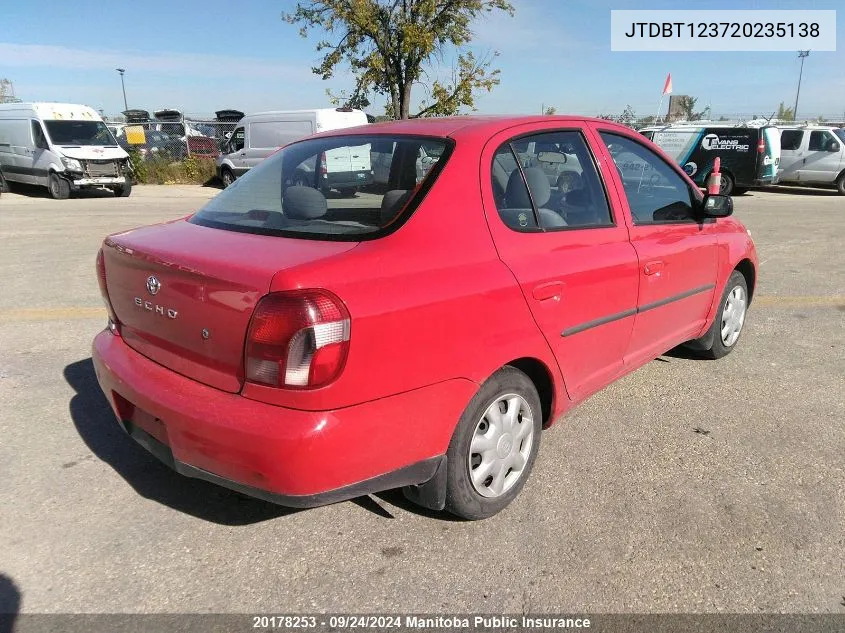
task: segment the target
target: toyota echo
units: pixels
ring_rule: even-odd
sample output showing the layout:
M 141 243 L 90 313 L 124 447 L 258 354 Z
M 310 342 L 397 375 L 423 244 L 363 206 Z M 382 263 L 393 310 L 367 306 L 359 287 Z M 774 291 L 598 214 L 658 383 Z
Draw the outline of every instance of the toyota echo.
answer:
M 749 232 L 733 217 L 730 197 L 704 194 L 668 156 L 634 130 L 606 121 L 573 117 L 478 117 L 389 122 L 329 132 L 291 143 L 234 182 L 191 217 L 108 236 L 97 257 L 96 271 L 109 316 L 108 326 L 94 341 L 93 356 L 98 380 L 125 432 L 178 472 L 286 506 L 309 507 L 397 487 L 418 504 L 473 520 L 488 517 L 507 507 L 525 485 L 539 450 L 542 431 L 578 402 L 681 343 L 710 358 L 723 357 L 738 344 L 755 286 L 758 259 Z M 351 197 L 321 188 L 320 176 L 337 150 L 352 155 L 376 154 L 383 173 Z

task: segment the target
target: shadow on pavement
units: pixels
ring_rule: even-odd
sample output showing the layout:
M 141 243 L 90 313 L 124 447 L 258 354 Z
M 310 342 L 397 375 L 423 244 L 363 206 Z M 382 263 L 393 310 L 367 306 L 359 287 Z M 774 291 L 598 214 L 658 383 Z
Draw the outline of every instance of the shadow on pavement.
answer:
M 9 193 L 12 193 L 34 198 L 52 199 L 47 188 L 47 187 L 14 182 L 9 182 Z M 105 198 L 110 199 L 115 197 L 115 193 L 110 190 L 95 188 L 85 188 L 75 192 L 71 192 L 70 199 L 90 199 Z M 58 199 L 58 203 L 63 202 Z
M 224 525 L 248 525 L 292 514 L 298 511 L 251 498 L 203 481 L 179 475 L 156 459 L 124 433 L 117 423 L 113 412 L 98 384 L 91 358 L 69 364 L 64 370 L 64 378 L 76 392 L 69 404 L 70 415 L 79 434 L 88 447 L 97 457 L 110 465 L 141 496 L 204 520 Z
M 830 188 L 817 188 L 798 186 L 777 185 L 777 186 L 766 187 L 765 191 L 769 191 L 781 194 L 801 195 L 824 196 L 837 196 L 839 195 L 836 189 Z
M 20 591 L 12 579 L 3 573 L 0 573 L 0 633 L 12 633 L 17 615 L 20 611 L 21 599 L 21 595 Z

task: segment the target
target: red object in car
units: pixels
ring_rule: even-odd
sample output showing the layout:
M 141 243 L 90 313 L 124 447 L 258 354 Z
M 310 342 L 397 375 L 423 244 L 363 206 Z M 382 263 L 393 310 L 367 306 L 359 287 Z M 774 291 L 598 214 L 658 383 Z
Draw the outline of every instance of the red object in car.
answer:
M 213 138 L 202 136 L 193 136 L 189 135 L 185 137 L 188 149 L 191 156 L 195 156 L 201 158 L 216 158 L 220 153 L 217 143 Z
M 98 379 L 125 431 L 175 470 L 285 505 L 306 507 L 400 486 L 416 503 L 475 519 L 496 514 L 520 493 L 536 457 L 542 429 L 590 394 L 684 342 L 713 359 L 729 353 L 737 344 L 756 282 L 757 256 L 749 232 L 733 217 L 730 198 L 703 195 L 681 169 L 657 147 L 628 128 L 604 120 L 544 117 L 465 117 L 393 122 L 331 132 L 292 143 L 260 164 L 192 217 L 109 236 L 98 256 L 97 270 L 111 325 L 94 340 L 93 356 Z M 375 186 L 368 177 L 374 146 L 388 168 Z M 337 193 L 320 188 L 319 172 L 328 172 L 345 185 Z

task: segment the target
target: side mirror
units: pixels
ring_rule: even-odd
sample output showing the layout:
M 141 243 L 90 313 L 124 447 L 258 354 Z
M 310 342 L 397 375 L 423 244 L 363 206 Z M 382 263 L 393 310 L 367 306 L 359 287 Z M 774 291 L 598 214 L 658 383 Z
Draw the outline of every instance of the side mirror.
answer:
M 826 149 L 829 152 L 839 152 L 840 150 L 840 145 L 837 141 L 833 140 L 832 140 L 828 142 Z
M 731 196 L 716 194 L 707 194 L 701 203 L 702 215 L 707 218 L 719 218 L 731 216 L 733 212 L 733 202 Z

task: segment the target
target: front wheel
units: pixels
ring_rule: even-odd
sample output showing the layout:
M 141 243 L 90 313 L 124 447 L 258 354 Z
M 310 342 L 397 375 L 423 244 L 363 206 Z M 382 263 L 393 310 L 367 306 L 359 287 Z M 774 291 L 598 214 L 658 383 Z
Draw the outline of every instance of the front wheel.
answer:
M 524 373 L 512 367 L 505 367 L 492 376 L 472 399 L 460 419 L 447 451 L 446 509 L 457 516 L 472 520 L 487 518 L 503 510 L 521 492 L 535 461 L 539 447 L 542 424 L 542 411 L 536 387 Z
M 132 189 L 132 185 L 127 178 L 127 182 L 123 185 L 115 187 L 113 191 L 116 197 L 129 197 Z
M 56 172 L 51 172 L 48 179 L 48 187 L 51 197 L 55 199 L 65 199 L 69 198 L 71 189 L 68 181 L 60 176 Z
M 837 191 L 841 195 L 845 195 L 845 171 L 839 177 L 836 182 Z
M 343 188 L 339 189 L 341 196 L 346 197 L 354 197 L 358 191 L 358 187 L 353 187 L 349 188 Z
M 701 351 L 707 358 L 716 359 L 724 357 L 732 351 L 738 342 L 745 322 L 749 299 L 748 288 L 744 275 L 738 271 L 734 270 L 729 278 L 721 299 L 719 310 L 710 329 L 701 340 L 712 340 L 709 346 Z

